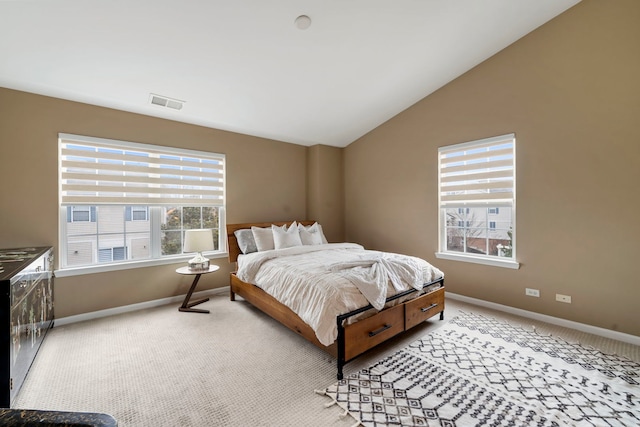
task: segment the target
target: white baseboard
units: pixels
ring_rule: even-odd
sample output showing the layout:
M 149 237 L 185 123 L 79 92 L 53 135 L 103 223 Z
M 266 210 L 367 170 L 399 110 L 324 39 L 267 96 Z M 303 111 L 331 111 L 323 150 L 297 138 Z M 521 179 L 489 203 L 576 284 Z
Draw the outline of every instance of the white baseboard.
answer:
M 446 292 L 446 297 L 468 303 L 532 319 L 564 327 L 569 328 L 596 335 L 624 342 L 635 345 L 640 346 L 640 337 L 615 331 L 597 327 L 581 323 L 546 315 L 512 307 L 470 297 L 448 292 Z
M 169 297 L 145 302 L 118 307 L 70 316 L 65 317 L 53 320 L 55 326 L 62 326 L 78 322 L 100 318 L 140 310 L 175 303 L 181 303 L 184 299 L 185 295 Z M 229 286 L 228 286 L 192 293 L 192 299 L 202 298 L 212 294 L 229 293 Z

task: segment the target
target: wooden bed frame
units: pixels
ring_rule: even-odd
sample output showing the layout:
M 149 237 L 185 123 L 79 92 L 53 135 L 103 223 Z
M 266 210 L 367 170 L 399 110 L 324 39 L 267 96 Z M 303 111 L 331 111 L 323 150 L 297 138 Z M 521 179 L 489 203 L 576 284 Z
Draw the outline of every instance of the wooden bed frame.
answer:
M 371 316 L 348 325 L 343 325 L 347 319 L 374 307 L 369 305 L 337 317 L 338 337 L 332 345 L 326 346 L 320 343 L 311 327 L 304 322 L 297 314 L 258 287 L 242 281 L 232 272 L 230 283 L 230 300 L 234 301 L 237 294 L 265 313 L 335 357 L 337 361 L 337 378 L 342 380 L 344 365 L 363 353 L 398 334 L 415 326 L 425 320 L 440 313 L 440 320 L 444 320 L 444 277 L 424 285 L 441 284 L 438 288 L 408 301 L 386 308 Z M 237 262 L 238 255 L 241 254 L 234 232 L 241 229 L 249 229 L 253 226 L 262 227 L 289 225 L 292 221 L 272 222 L 233 224 L 227 225 L 227 237 L 230 262 Z M 386 299 L 390 301 L 418 291 L 411 289 Z M 298 224 L 311 225 L 316 221 L 298 221 Z

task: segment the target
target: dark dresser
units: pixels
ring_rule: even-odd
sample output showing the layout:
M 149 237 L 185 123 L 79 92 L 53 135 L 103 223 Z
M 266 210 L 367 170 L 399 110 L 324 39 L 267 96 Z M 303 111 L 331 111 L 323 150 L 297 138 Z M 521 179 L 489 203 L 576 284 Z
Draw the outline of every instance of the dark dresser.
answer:
M 0 249 L 0 326 L 0 388 L 0 408 L 9 408 L 23 383 L 28 371 L 47 332 L 52 325 L 54 316 L 53 303 L 53 247 L 30 247 L 28 248 Z

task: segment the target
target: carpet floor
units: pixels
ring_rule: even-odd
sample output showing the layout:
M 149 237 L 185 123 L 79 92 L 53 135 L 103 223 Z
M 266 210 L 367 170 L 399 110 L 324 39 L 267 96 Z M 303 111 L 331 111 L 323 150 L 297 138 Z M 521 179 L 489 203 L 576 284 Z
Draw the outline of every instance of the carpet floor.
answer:
M 54 327 L 48 334 L 13 407 L 26 409 L 98 412 L 112 414 L 122 426 L 351 426 L 355 421 L 349 417 L 341 417 L 343 410 L 336 405 L 327 407 L 327 397 L 314 393 L 337 381 L 335 359 L 240 299 L 232 303 L 223 292 L 197 307 L 211 310 L 211 314 L 181 313 L 174 304 L 72 324 Z M 359 370 L 397 351 L 420 337 L 441 327 L 461 310 L 494 317 L 527 327 L 535 325 L 537 331 L 598 348 L 604 352 L 618 354 L 640 362 L 640 347 L 447 299 L 445 322 L 433 318 L 346 365 L 345 375 Z
M 595 349 L 491 318 L 471 313 L 461 313 L 441 328 L 422 337 L 392 355 L 333 384 L 324 393 L 366 427 L 397 426 L 420 426 L 424 427 L 499 426 L 503 427 L 536 426 L 540 427 L 583 426 L 631 427 L 640 425 L 640 364 L 627 358 L 607 354 Z

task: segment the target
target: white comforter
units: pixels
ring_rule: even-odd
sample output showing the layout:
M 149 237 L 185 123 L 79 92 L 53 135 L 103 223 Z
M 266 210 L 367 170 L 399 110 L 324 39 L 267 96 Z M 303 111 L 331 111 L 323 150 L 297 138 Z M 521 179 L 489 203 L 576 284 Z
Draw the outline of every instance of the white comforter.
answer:
M 302 246 L 253 253 L 239 256 L 237 275 L 239 279 L 258 286 L 292 310 L 314 330 L 319 341 L 324 345 L 331 345 L 337 337 L 336 316 L 370 304 L 381 310 L 387 297 L 410 288 L 422 289 L 423 284 L 444 276 L 442 272 L 424 260 L 415 257 L 384 252 L 365 250 L 361 245 L 350 243 L 331 243 L 322 245 Z

